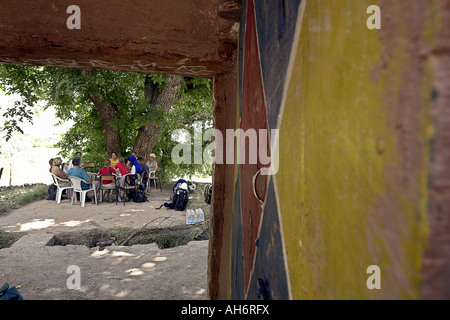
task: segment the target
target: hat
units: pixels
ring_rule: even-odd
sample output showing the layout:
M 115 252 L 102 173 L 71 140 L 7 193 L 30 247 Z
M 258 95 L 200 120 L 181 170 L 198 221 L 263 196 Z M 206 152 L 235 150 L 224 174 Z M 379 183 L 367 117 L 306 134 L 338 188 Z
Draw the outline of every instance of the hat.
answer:
M 156 158 L 156 155 L 153 153 L 152 153 L 148 156 L 155 158 Z

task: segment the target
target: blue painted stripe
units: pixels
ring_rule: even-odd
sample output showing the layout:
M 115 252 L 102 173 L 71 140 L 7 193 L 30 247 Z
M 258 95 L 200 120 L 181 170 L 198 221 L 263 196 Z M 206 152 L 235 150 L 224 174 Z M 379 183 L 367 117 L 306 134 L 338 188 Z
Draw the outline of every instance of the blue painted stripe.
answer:
M 273 182 L 271 178 L 268 189 L 268 194 L 265 207 L 260 231 L 257 243 L 257 248 L 254 268 L 247 295 L 247 300 L 256 300 L 264 298 L 264 291 L 261 284 L 264 284 L 267 291 L 267 297 L 274 300 L 289 300 L 289 294 L 282 242 L 278 211 Z
M 268 123 L 270 129 L 276 129 L 287 72 L 297 24 L 299 9 L 302 0 L 257 0 L 255 3 L 255 9 L 262 73 L 266 98 Z

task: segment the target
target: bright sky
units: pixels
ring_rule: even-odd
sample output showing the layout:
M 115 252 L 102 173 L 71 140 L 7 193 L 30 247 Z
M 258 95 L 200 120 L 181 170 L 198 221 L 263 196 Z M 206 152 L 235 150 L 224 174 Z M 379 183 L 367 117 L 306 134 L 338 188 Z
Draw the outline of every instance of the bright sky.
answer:
M 61 134 L 71 127 L 73 123 L 69 122 L 63 124 L 59 126 L 55 126 L 57 120 L 54 115 L 54 108 L 50 108 L 44 111 L 39 110 L 39 115 L 35 114 L 33 118 L 33 125 L 27 121 L 20 125 L 25 134 L 29 134 L 43 138 L 47 138 L 55 134 Z M 3 126 L 4 119 L 3 114 L 8 108 L 14 105 L 14 101 L 20 100 L 20 96 L 7 96 L 0 92 L 0 126 Z
M 5 168 L 0 182 L 0 186 L 13 185 L 22 185 L 25 183 L 42 183 L 51 184 L 51 178 L 48 172 L 49 167 L 48 162 L 49 158 L 57 156 L 59 150 L 55 148 L 33 148 L 29 137 L 24 140 L 14 138 L 20 136 L 20 133 L 14 133 L 13 138 L 9 142 L 2 141 L 2 146 L 7 150 L 20 150 L 20 156 L 12 158 L 0 155 L 0 167 Z M 50 108 L 45 111 L 39 111 L 39 115 L 35 114 L 33 118 L 33 124 L 26 122 L 19 125 L 24 132 L 32 137 L 39 137 L 45 140 L 49 138 L 58 139 L 58 135 L 63 133 L 72 126 L 72 122 L 67 122 L 60 126 L 55 126 L 57 120 L 54 115 L 54 109 Z M 5 118 L 1 115 L 10 107 L 14 106 L 14 101 L 20 100 L 20 96 L 7 96 L 0 92 L 0 125 L 2 128 Z M 1 140 L 5 136 L 6 132 L 0 132 Z M 18 141 L 23 141 L 24 145 L 17 146 Z

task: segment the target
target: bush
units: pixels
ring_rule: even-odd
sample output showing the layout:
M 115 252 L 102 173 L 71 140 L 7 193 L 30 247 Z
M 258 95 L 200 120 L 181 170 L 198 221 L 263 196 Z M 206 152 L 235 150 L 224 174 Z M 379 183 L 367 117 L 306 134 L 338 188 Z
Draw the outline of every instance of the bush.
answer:
M 6 213 L 10 210 L 19 208 L 24 205 L 28 204 L 37 200 L 41 200 L 45 199 L 48 195 L 48 185 L 42 184 L 35 184 L 33 185 L 29 185 L 10 187 L 5 187 L 0 189 L 0 213 Z

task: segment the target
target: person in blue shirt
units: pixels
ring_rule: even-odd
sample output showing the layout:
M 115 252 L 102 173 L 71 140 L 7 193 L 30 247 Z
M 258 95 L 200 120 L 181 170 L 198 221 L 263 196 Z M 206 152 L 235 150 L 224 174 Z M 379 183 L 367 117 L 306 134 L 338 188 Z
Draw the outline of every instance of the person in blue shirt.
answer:
M 88 182 L 88 184 L 81 182 L 81 186 L 82 190 L 87 190 L 90 188 L 89 184 L 92 184 L 92 180 L 83 168 L 81 168 L 81 158 L 77 157 L 75 157 L 72 162 L 73 164 L 73 168 L 69 169 L 67 173 L 70 178 L 72 176 L 80 178 Z M 87 196 L 86 194 L 86 201 L 92 201 Z
M 134 165 L 136 170 L 135 171 L 136 174 L 141 174 L 143 171 L 143 169 L 140 163 L 137 159 L 133 153 L 132 155 L 128 157 L 128 160 Z

